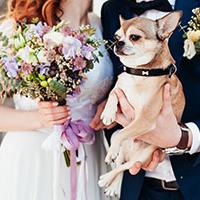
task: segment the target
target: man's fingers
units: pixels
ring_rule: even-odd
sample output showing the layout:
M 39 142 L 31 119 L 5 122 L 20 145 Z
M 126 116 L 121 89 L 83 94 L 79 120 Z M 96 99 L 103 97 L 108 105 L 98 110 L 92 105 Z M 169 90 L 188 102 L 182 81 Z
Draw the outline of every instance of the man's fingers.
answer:
M 116 89 L 115 92 L 119 100 L 119 103 L 122 113 L 126 115 L 125 116 L 129 119 L 132 120 L 134 119 L 135 111 L 134 113 L 134 108 L 131 106 L 122 90 L 118 89 Z
M 129 172 L 133 175 L 135 175 L 141 170 L 142 166 L 142 163 L 140 162 L 136 162 L 134 166 L 130 169 L 129 168 Z
M 172 109 L 171 101 L 170 90 L 170 84 L 168 83 L 164 86 L 163 97 L 163 105 L 162 110 L 163 112 L 167 112 L 171 109 Z
M 161 151 L 160 152 L 160 162 L 161 162 L 165 159 L 166 155 L 167 154 Z
M 149 164 L 148 166 L 142 168 L 146 171 L 150 171 L 151 172 L 155 170 L 160 162 L 160 150 L 156 150 L 153 154 L 152 156 L 152 160 Z

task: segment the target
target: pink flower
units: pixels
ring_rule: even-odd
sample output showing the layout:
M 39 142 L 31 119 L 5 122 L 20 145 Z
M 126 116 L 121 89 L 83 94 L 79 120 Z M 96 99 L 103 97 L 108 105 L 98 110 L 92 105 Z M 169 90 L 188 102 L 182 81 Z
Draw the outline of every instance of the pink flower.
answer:
M 80 43 L 86 43 L 87 38 L 85 34 L 81 33 L 79 34 L 78 35 L 77 33 L 76 38 L 82 42 Z
M 67 36 L 72 35 L 73 31 L 69 26 L 64 26 L 60 29 L 60 33 L 63 33 L 64 36 Z
M 26 64 L 28 63 L 23 62 L 20 70 L 23 74 L 24 75 L 26 76 L 32 72 L 33 68 L 31 64 Z
M 74 61 L 74 65 L 79 69 L 84 69 L 86 66 L 86 61 L 81 57 L 76 57 Z

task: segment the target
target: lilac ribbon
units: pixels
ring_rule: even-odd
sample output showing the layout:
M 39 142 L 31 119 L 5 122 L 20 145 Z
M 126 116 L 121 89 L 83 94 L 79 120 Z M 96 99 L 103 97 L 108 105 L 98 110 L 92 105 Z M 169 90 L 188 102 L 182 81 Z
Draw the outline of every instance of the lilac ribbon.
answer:
M 68 150 L 70 150 L 71 170 L 70 169 L 71 190 L 71 200 L 77 200 L 77 177 L 76 158 L 76 149 L 77 151 L 81 143 L 87 143 L 91 144 L 94 143 L 95 137 L 95 135 L 93 129 L 91 129 L 87 123 L 82 120 L 78 120 L 74 121 L 70 120 L 64 125 L 64 130 L 61 136 L 61 140 L 64 147 Z

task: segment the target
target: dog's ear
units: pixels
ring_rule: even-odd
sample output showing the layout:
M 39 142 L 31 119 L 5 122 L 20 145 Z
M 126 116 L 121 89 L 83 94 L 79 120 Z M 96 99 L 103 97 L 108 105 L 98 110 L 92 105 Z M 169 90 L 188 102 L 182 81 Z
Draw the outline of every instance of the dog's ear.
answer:
M 159 39 L 163 40 L 170 37 L 172 33 L 176 28 L 178 25 L 181 18 L 183 14 L 182 11 L 174 11 L 176 12 L 172 12 L 160 19 L 156 20 L 158 28 L 157 33 Z
M 119 17 L 120 25 L 122 25 L 122 24 L 125 20 L 120 14 Z

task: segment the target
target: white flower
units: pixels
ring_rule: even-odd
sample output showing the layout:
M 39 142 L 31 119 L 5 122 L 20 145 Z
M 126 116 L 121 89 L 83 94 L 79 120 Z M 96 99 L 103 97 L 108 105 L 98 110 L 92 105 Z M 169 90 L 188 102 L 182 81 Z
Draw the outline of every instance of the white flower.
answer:
M 19 49 L 19 51 L 17 53 L 17 57 L 21 59 L 28 64 L 37 64 L 38 62 L 38 60 L 35 54 L 34 50 L 27 46 L 24 48 Z
M 74 59 L 77 54 L 79 56 L 81 53 L 81 49 L 82 45 L 80 41 L 77 39 L 71 36 L 67 36 L 67 38 L 66 36 L 63 42 L 63 53 L 66 59 L 71 58 L 72 56 Z
M 16 29 L 16 23 L 14 19 L 10 18 L 8 19 L 5 20 L 5 22 L 4 20 L 0 26 L 0 32 L 2 32 L 5 36 L 10 37 L 14 34 L 12 33 L 15 33 Z
M 189 58 L 187 59 L 192 59 L 196 54 L 195 46 L 191 39 L 186 39 L 184 43 L 184 55 L 182 56 Z
M 19 49 L 24 47 L 26 42 L 22 34 L 21 33 L 17 35 L 19 36 L 14 39 L 14 44 L 16 49 Z
M 200 30 L 196 30 L 198 31 L 191 31 L 187 32 L 187 38 L 193 41 L 193 42 L 197 42 L 200 38 Z
M 49 62 L 47 58 L 44 50 L 40 50 L 38 54 L 37 53 L 37 57 L 40 63 L 50 64 L 49 63 Z
M 49 40 L 53 42 L 57 46 L 61 45 L 63 42 L 64 38 L 63 34 L 62 34 L 58 32 L 52 31 L 50 32 L 46 34 L 45 34 L 43 39 L 45 40 L 43 41 L 48 41 Z

